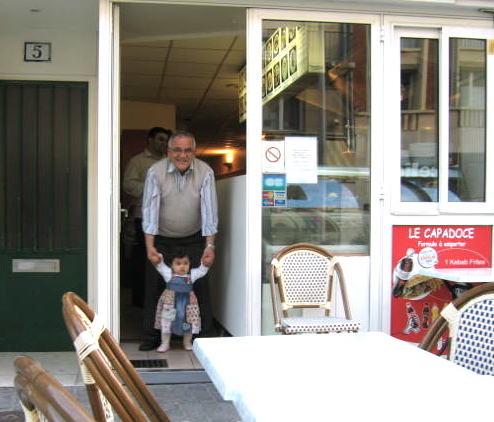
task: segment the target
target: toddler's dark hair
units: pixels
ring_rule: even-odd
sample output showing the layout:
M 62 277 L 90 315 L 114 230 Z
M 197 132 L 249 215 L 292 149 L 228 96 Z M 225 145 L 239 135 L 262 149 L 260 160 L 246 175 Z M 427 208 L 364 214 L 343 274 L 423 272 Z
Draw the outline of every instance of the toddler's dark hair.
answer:
M 186 252 L 182 249 L 175 249 L 166 257 L 168 262 L 167 263 L 168 266 L 171 266 L 173 262 L 174 259 L 180 258 L 184 258 L 186 257 L 190 259 L 190 258 Z

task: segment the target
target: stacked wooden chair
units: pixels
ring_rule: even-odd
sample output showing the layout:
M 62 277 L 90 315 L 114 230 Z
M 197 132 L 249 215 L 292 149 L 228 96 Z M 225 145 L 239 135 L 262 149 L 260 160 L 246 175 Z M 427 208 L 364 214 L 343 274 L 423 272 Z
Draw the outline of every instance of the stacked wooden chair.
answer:
M 63 295 L 63 316 L 66 326 L 75 346 L 94 417 L 99 422 L 104 422 L 113 418 L 113 410 L 123 422 L 170 422 L 169 418 L 145 383 L 136 371 L 124 352 L 97 315 L 85 301 L 73 292 L 68 292 Z
M 77 399 L 37 361 L 27 356 L 20 356 L 15 359 L 14 363 L 15 373 L 14 386 L 24 412 L 26 422 L 36 422 L 40 421 L 57 422 L 96 422 L 93 418 Z

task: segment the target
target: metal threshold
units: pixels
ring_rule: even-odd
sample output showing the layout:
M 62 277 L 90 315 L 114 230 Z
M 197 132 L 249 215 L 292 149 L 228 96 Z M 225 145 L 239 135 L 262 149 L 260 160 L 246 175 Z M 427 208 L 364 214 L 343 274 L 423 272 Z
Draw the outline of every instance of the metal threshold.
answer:
M 203 369 L 189 370 L 191 369 L 174 369 L 161 368 L 157 369 L 153 368 L 135 368 L 141 377 L 142 377 L 146 384 L 152 385 L 163 384 L 173 384 L 206 383 L 212 382 L 206 373 Z

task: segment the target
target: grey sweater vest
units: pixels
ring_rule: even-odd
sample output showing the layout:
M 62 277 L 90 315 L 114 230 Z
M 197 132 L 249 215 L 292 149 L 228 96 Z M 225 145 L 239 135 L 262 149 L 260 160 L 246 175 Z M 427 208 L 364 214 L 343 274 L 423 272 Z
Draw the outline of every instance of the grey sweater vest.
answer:
M 175 178 L 175 173 L 167 173 L 169 161 L 168 157 L 155 165 L 157 178 L 161 188 L 159 227 L 159 235 L 167 237 L 178 238 L 189 236 L 201 230 L 201 201 L 200 192 L 206 175 L 210 167 L 201 160 L 193 159 L 193 171 L 187 174 L 185 183 L 183 188 L 179 192 Z

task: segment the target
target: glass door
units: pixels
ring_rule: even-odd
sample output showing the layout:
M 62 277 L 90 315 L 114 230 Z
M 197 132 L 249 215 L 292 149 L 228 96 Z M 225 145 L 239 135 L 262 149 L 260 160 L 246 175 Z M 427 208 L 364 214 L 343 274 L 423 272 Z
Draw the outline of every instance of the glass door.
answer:
M 264 20 L 262 27 L 262 207 L 263 283 L 269 283 L 269 266 L 272 256 L 287 245 L 303 242 L 324 246 L 329 252 L 338 255 L 369 255 L 370 180 L 370 24 L 273 20 Z

